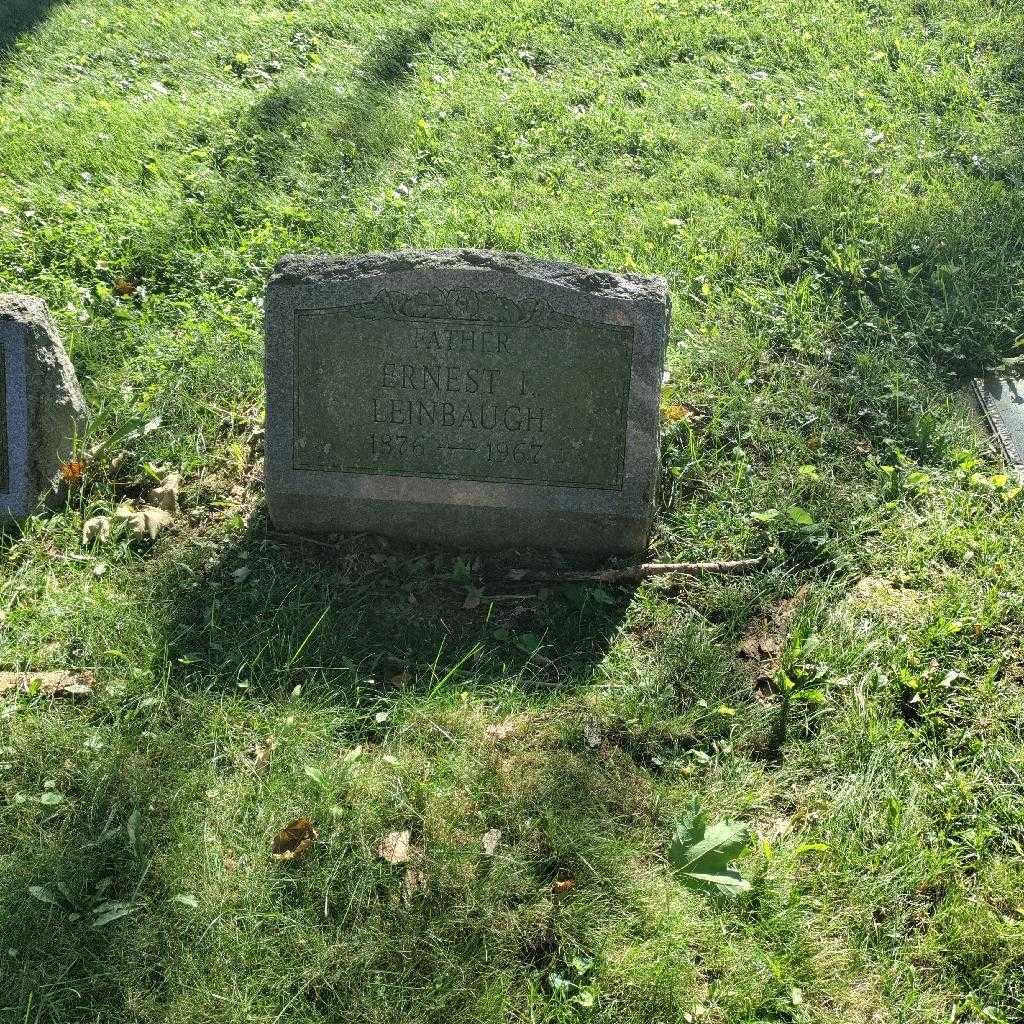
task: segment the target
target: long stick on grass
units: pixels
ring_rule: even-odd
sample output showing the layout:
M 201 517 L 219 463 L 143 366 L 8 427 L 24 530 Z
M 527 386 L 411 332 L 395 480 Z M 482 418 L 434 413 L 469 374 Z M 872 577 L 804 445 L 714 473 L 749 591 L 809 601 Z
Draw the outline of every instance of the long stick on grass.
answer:
M 646 563 L 627 567 L 588 571 L 535 571 L 524 569 L 508 570 L 507 577 L 509 581 L 557 583 L 589 581 L 607 583 L 631 582 L 657 576 L 674 575 L 697 576 L 715 574 L 740 574 L 753 571 L 761 567 L 766 561 L 766 555 L 760 557 L 730 561 L 690 562 L 668 562 Z

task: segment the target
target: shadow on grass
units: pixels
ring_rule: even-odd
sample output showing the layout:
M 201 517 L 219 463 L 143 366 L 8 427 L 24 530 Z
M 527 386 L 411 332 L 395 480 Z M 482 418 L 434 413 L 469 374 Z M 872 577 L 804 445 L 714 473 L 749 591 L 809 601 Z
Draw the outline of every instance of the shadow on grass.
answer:
M 179 799 L 199 800 L 193 790 L 203 777 L 203 764 L 189 764 L 187 746 L 173 741 L 173 723 L 164 720 L 159 735 L 144 728 L 155 723 L 150 709 L 137 708 L 134 716 L 122 710 L 118 724 L 127 728 L 118 736 L 105 728 L 104 713 L 94 708 L 26 715 L 26 728 L 38 731 L 23 740 L 25 779 L 49 780 L 62 802 L 46 807 L 30 792 L 17 818 L 33 840 L 18 843 L 17 856 L 7 859 L 7 884 L 0 896 L 0 934 L 6 962 L 0 974 L 0 1019 L 38 1022 L 113 1019 L 128 1010 L 128 992 L 158 989 L 163 981 L 160 935 L 146 923 L 153 903 L 169 900 L 157 867 Z M 83 739 L 102 735 L 110 740 L 83 746 Z
M 429 45 L 438 26 L 429 12 L 392 28 L 373 41 L 359 65 L 345 78 L 333 84 L 321 77 L 287 73 L 259 92 L 228 120 L 200 126 L 185 145 L 209 151 L 214 174 L 179 205 L 177 215 L 153 221 L 145 235 L 135 238 L 118 271 L 126 278 L 144 284 L 152 292 L 178 295 L 224 284 L 197 279 L 195 253 L 210 249 L 245 249 L 247 232 L 265 229 L 268 223 L 283 224 L 292 238 L 309 239 L 304 248 L 344 247 L 345 212 L 353 207 L 353 193 L 375 180 L 388 160 L 413 130 L 400 102 L 410 80 L 412 59 Z M 177 153 L 183 141 L 170 135 L 164 142 L 167 149 Z
M 551 588 L 509 583 L 504 578 L 508 565 L 521 564 L 509 555 L 461 554 L 400 544 L 381 538 L 358 536 L 336 540 L 275 534 L 261 509 L 245 534 L 198 569 L 174 600 L 182 612 L 168 633 L 168 654 L 185 679 L 272 699 L 286 698 L 298 684 L 328 701 L 360 705 L 405 692 L 418 697 L 486 679 L 530 691 L 584 684 L 607 651 L 628 608 L 631 591 L 584 584 Z
M 20 36 L 30 31 L 40 22 L 46 18 L 53 7 L 63 2 L 63 0 L 4 0 L 0 10 L 0 63 L 15 44 Z
M 45 766 L 68 798 L 58 808 L 41 808 L 32 820 L 34 842 L 20 845 L 0 899 L 0 937 L 8 963 L 0 974 L 0 1020 L 40 1022 L 180 1019 L 173 1009 L 188 1006 L 193 1019 L 242 1021 L 292 1013 L 288 1019 L 319 1020 L 325 1010 L 366 1021 L 458 1019 L 497 982 L 544 985 L 552 968 L 592 942 L 587 918 L 562 917 L 549 889 L 558 878 L 572 877 L 604 914 L 621 914 L 615 887 L 627 884 L 629 858 L 621 853 L 622 836 L 649 817 L 642 777 L 621 758 L 532 733 L 515 744 L 480 751 L 480 773 L 461 781 L 458 804 L 413 775 L 405 776 L 418 794 L 410 825 L 430 835 L 427 890 L 409 896 L 405 870 L 382 863 L 372 846 L 395 812 L 386 796 L 377 808 L 355 803 L 344 816 L 331 816 L 328 803 L 349 800 L 339 749 L 307 751 L 333 783 L 326 794 L 283 755 L 269 772 L 257 773 L 224 753 L 222 732 L 202 717 L 217 701 L 197 701 L 183 718 L 184 702 L 103 751 L 84 753 L 76 729 L 24 738 L 50 741 L 45 754 L 61 758 L 65 767 Z M 322 830 L 317 848 L 302 864 L 270 864 L 270 822 L 282 822 L 298 800 Z M 503 856 L 492 860 L 480 850 L 481 821 L 508 824 Z M 229 996 L 248 1012 L 214 1013 Z M 458 984 L 451 984 L 453 962 L 458 965 Z
M 1008 138 L 998 157 L 963 159 L 957 177 L 943 190 L 921 193 L 898 218 L 890 216 L 853 236 L 850 221 L 872 224 L 869 207 L 850 214 L 855 198 L 837 193 L 834 181 L 816 176 L 797 162 L 783 161 L 774 169 L 770 190 L 779 228 L 772 242 L 785 255 L 781 275 L 796 309 L 808 298 L 818 306 L 820 350 L 801 354 L 818 366 L 824 411 L 864 437 L 873 447 L 894 447 L 922 463 L 939 461 L 943 453 L 942 423 L 935 416 L 947 399 L 961 391 L 965 381 L 991 368 L 1016 351 L 1024 332 L 1024 295 L 1018 285 L 1024 270 L 1024 173 L 1015 139 Z M 762 325 L 772 347 L 784 354 L 792 351 L 788 324 L 776 335 L 777 323 L 767 320 Z
M 202 203 L 183 209 L 180 217 L 167 224 L 134 256 L 133 279 L 149 281 L 158 288 L 194 284 L 194 276 L 188 268 L 178 266 L 177 249 L 181 237 L 195 237 L 202 246 L 232 244 L 237 228 L 251 229 L 285 214 L 291 230 L 317 240 L 333 237 L 339 215 L 352 205 L 353 192 L 376 178 L 387 161 L 411 130 L 400 109 L 400 99 L 410 77 L 412 60 L 432 39 L 436 26 L 431 15 L 424 15 L 376 39 L 350 78 L 340 85 L 318 78 L 286 78 L 259 95 L 233 125 L 214 132 L 204 128 L 194 141 L 213 150 L 213 163 L 222 175 L 221 183 L 202 195 Z M 282 195 L 302 196 L 283 211 L 280 206 Z

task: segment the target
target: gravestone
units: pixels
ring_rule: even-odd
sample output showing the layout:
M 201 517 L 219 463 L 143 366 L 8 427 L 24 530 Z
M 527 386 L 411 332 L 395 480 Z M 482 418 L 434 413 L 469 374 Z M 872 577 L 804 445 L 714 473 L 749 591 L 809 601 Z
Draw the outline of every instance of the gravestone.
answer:
M 979 405 L 1004 456 L 1010 467 L 1019 479 L 1024 480 L 1024 379 L 989 374 L 974 381 L 974 392 Z
M 41 497 L 55 500 L 61 491 L 56 482 L 86 421 L 86 408 L 74 370 L 43 300 L 21 295 L 0 293 L 0 521 L 21 520 L 34 511 Z
M 370 532 L 453 547 L 550 548 L 579 552 L 636 554 L 645 548 L 651 527 L 658 458 L 659 401 L 670 305 L 664 279 L 611 273 L 495 252 L 460 250 L 369 255 L 345 260 L 296 256 L 283 258 L 271 277 L 265 301 L 267 406 L 266 483 L 270 516 L 278 529 L 320 532 Z

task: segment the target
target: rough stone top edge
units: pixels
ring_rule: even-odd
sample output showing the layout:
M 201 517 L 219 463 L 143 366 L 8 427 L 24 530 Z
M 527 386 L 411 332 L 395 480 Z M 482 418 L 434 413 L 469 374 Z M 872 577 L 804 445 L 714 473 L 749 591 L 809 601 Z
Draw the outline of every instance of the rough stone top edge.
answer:
M 36 296 L 10 292 L 11 293 L 0 293 L 0 318 L 12 319 L 25 323 L 31 322 L 36 323 L 41 321 L 50 324 L 49 310 L 45 300 Z
M 462 248 L 434 251 L 408 250 L 343 257 L 316 255 L 288 255 L 280 259 L 272 272 L 270 284 L 295 284 L 311 280 L 329 284 L 417 271 L 488 270 L 609 299 L 634 300 L 648 299 L 668 305 L 669 293 L 667 281 L 661 277 L 586 268 L 573 264 L 500 251 Z

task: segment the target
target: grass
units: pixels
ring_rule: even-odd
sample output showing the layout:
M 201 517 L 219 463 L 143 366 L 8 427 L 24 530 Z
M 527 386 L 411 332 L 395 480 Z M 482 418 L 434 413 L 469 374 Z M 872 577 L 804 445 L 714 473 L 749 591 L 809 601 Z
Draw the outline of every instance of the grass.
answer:
M 55 313 L 98 421 L 97 441 L 159 415 L 160 428 L 109 450 L 59 516 L 35 519 L 0 543 L 0 669 L 92 669 L 96 695 L 78 704 L 38 696 L 0 697 L 0 1020 L 16 1022 L 756 1022 L 1012 1022 L 1024 1015 L 1024 524 L 1021 491 L 1003 476 L 960 393 L 964 376 L 1011 353 L 1024 332 L 1023 16 L 1008 0 L 753 0 L 355 2 L 15 0 L 0 13 L 0 288 L 43 295 Z M 574 587 L 463 608 L 479 573 L 472 554 L 408 550 L 362 538 L 325 549 L 268 536 L 257 461 L 262 400 L 260 299 L 269 268 L 285 252 L 488 246 L 667 276 L 674 298 L 656 556 L 730 559 L 778 547 L 771 569 L 751 577 L 621 589 Z M 739 864 L 752 889 L 731 902 L 682 889 L 663 859 L 674 821 L 696 797 L 711 819 L 740 818 L 756 835 Z M 183 473 L 182 513 L 152 546 L 80 546 L 81 523 L 174 470 Z M 307 858 L 290 867 L 270 860 L 273 833 L 299 814 L 313 818 L 320 835 Z M 377 857 L 379 839 L 407 828 L 420 855 L 412 874 Z M 497 827 L 501 844 L 487 857 L 481 837 Z

